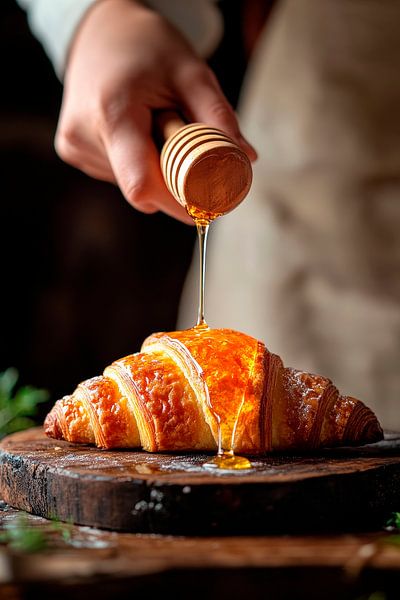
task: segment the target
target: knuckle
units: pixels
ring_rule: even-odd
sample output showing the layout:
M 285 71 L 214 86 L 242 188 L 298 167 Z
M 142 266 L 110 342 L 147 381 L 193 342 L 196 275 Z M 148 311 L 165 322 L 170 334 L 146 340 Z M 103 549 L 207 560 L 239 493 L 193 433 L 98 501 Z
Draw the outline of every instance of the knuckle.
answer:
M 130 180 L 125 189 L 125 195 L 129 203 L 135 207 L 141 209 L 148 204 L 149 204 L 150 194 L 149 186 L 146 181 L 144 177 L 135 177 L 137 178 Z
M 215 100 L 210 106 L 210 113 L 216 117 L 220 119 L 232 121 L 233 117 L 233 113 L 231 107 L 221 100 Z
M 220 120 L 228 123 L 231 125 L 235 122 L 235 118 L 233 110 L 228 103 L 221 99 L 217 99 L 209 105 L 209 112 L 216 118 Z
M 82 137 L 78 128 L 75 124 L 67 125 L 60 124 L 56 132 L 54 142 L 54 146 L 57 153 L 63 160 L 69 162 L 77 156 L 79 156 L 82 146 Z
M 120 117 L 121 111 L 121 101 L 116 97 L 112 94 L 104 94 L 99 100 L 98 113 L 105 126 L 115 122 Z
M 132 110 L 132 100 L 124 93 L 116 94 L 114 90 L 104 92 L 99 99 L 99 103 L 96 112 L 98 125 L 108 131 L 113 130 L 116 125 L 126 118 L 126 115 Z
M 175 79 L 179 86 L 183 88 L 187 87 L 191 88 L 193 86 L 214 86 L 215 82 L 213 73 L 203 61 L 199 60 L 198 61 L 192 60 L 183 64 L 175 73 Z
M 81 143 L 81 136 L 78 128 L 74 124 L 69 126 L 62 126 L 57 132 L 56 136 L 56 140 L 63 146 L 75 147 L 79 147 Z

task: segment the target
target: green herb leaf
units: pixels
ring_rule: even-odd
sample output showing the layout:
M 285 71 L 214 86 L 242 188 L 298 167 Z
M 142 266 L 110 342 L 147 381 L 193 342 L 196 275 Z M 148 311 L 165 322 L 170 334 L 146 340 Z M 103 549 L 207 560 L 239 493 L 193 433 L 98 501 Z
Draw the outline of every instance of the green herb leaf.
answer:
M 39 552 L 47 548 L 46 538 L 44 532 L 37 528 L 30 526 L 25 518 L 21 516 L 20 518 L 15 521 L 6 524 L 3 531 L 0 535 L 0 542 L 7 544 L 11 549 L 20 552 L 32 553 Z
M 15 368 L 10 368 L 0 374 L 0 438 L 10 433 L 28 428 L 36 423 L 29 417 L 34 417 L 37 413 L 39 403 L 46 402 L 49 398 L 49 393 L 43 389 L 38 389 L 32 386 L 23 386 L 15 392 L 15 388 L 19 377 L 18 372 Z
M 42 525 L 32 525 L 26 514 L 22 513 L 14 520 L 5 524 L 0 534 L 0 544 L 6 544 L 11 549 L 19 552 L 32 553 L 44 551 L 54 546 L 55 539 L 53 534 L 57 534 L 56 538 L 61 539 L 67 544 L 71 543 L 72 539 L 72 524 L 62 522 L 58 520 L 52 520 Z
M 72 522 L 63 522 L 56 518 L 52 518 L 51 529 L 56 532 L 59 532 L 63 540 L 67 543 L 71 541 L 72 537 Z
M 9 423 L 5 425 L 4 430 L 5 434 L 10 434 L 15 432 L 24 430 L 34 426 L 35 422 L 31 419 L 26 417 L 16 417 L 9 422 Z
M 7 370 L 0 374 L 0 397 L 4 397 L 6 398 L 10 397 L 19 377 L 18 372 L 15 368 L 8 368 Z
M 388 520 L 386 524 L 386 527 L 400 529 L 400 512 L 393 512 Z

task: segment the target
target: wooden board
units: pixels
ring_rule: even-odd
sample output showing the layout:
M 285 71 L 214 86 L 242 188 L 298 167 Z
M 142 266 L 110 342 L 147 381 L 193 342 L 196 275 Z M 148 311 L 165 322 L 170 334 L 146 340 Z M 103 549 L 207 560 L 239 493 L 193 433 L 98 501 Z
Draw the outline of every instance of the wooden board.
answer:
M 9 436 L 1 444 L 1 467 L 0 494 L 10 505 L 37 515 L 118 531 L 191 535 L 229 534 L 258 534 L 344 531 L 380 528 L 393 510 L 400 510 L 400 435 L 386 435 L 385 441 L 365 447 L 330 450 L 311 455 L 274 455 L 252 460 L 253 469 L 243 472 L 206 470 L 201 464 L 209 457 L 204 454 L 150 454 L 138 451 L 103 451 L 92 447 L 75 445 L 45 438 L 41 427 Z

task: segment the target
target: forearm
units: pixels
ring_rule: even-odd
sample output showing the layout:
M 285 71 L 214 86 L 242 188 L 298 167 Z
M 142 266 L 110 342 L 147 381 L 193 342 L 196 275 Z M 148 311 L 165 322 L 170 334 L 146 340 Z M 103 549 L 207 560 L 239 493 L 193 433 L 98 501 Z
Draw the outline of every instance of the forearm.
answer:
M 31 30 L 40 41 L 50 59 L 59 78 L 63 79 L 67 56 L 74 35 L 81 21 L 86 13 L 94 3 L 103 0 L 16 0 L 27 13 Z M 212 0 L 146 0 L 145 4 L 163 15 L 184 34 L 199 55 L 205 57 L 211 53 L 219 41 L 222 31 L 222 22 L 220 14 Z

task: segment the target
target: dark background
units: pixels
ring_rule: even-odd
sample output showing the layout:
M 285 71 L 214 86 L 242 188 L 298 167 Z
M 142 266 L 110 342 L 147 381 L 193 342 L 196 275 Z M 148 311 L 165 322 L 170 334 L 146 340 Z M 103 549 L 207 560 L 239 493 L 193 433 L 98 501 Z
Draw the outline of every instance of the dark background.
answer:
M 191 258 L 195 237 L 195 230 L 162 214 L 144 215 L 132 209 L 115 186 L 93 180 L 59 160 L 52 146 L 62 94 L 62 86 L 40 44 L 29 31 L 25 14 L 13 0 L 2 0 L 0 11 L 0 47 L 2 87 L 0 98 L 1 206 L 1 335 L 0 372 L 13 365 L 20 373 L 20 383 L 44 387 L 50 391 L 52 403 L 60 396 L 71 392 L 81 380 L 101 373 L 107 364 L 124 355 L 138 351 L 144 338 L 152 332 L 174 329 L 182 286 Z M 248 53 L 246 42 L 240 44 L 244 2 L 231 0 L 223 41 L 210 61 L 230 101 L 236 105 Z M 225 13 L 229 0 L 220 4 Z

